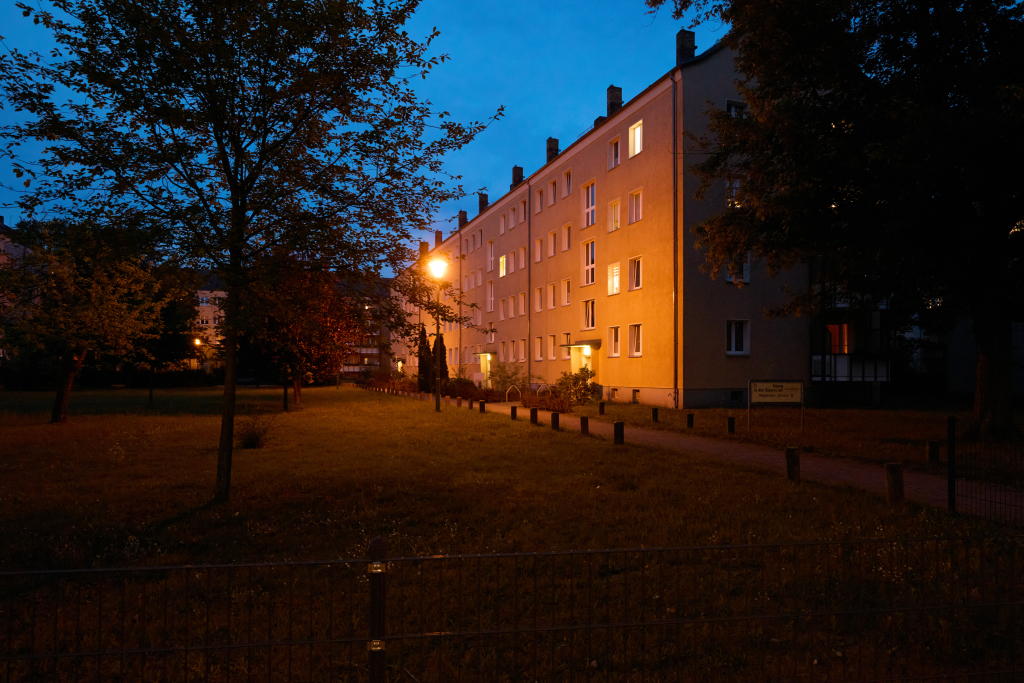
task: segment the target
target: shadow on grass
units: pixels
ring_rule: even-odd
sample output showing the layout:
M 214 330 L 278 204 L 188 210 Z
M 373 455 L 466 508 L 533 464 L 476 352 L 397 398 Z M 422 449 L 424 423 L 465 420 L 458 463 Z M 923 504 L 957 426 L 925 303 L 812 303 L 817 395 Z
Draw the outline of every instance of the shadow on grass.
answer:
M 124 414 L 147 415 L 219 415 L 222 409 L 223 387 L 159 390 L 154 393 L 153 408 L 149 406 L 148 391 L 131 389 L 88 390 L 72 391 L 69 403 L 69 416 L 82 415 Z M 24 392 L 2 391 L 0 395 L 0 422 L 4 415 L 50 414 L 54 398 L 53 392 Z M 262 408 L 280 407 L 281 401 L 280 388 L 239 388 L 237 394 L 238 413 L 244 414 L 244 406 L 258 406 Z

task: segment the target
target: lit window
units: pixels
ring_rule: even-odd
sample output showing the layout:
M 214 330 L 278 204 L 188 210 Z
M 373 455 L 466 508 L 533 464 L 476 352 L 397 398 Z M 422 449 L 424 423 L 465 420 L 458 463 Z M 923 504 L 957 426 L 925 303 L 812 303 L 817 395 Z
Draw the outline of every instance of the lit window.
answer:
M 499 259 L 499 277 L 504 277 L 507 273 L 507 267 L 506 256 L 502 255 Z
M 643 148 L 643 124 L 642 120 L 634 124 L 629 129 L 629 157 L 632 157 L 641 152 Z
M 629 326 L 629 357 L 638 357 L 642 355 L 642 324 L 634 324 Z
M 596 325 L 595 315 L 596 313 L 595 304 L 595 300 L 591 299 L 583 302 L 583 320 L 584 324 L 583 329 L 587 330 L 594 329 Z
M 596 280 L 596 251 L 595 240 L 591 240 L 583 244 L 583 274 L 584 286 L 594 284 Z
M 638 256 L 629 260 L 629 291 L 639 290 L 642 286 L 642 257 Z
M 727 336 L 726 343 L 726 349 L 727 355 L 749 355 L 749 320 L 726 320 L 726 327 Z
M 827 325 L 826 327 L 829 333 L 831 344 L 831 354 L 847 354 L 849 346 L 848 339 L 848 324 L 837 324 L 835 325 Z
M 618 326 L 608 327 L 609 331 L 609 357 L 618 357 L 620 354 L 620 329 Z
M 727 182 L 726 199 L 727 207 L 733 209 L 742 207 L 743 203 L 741 178 L 736 177 L 730 177 Z
M 620 263 L 616 263 L 608 266 L 608 295 L 611 296 L 619 293 L 620 289 Z
M 608 168 L 609 170 L 619 165 L 620 161 L 620 139 L 617 137 L 609 142 L 608 151 Z
M 615 200 L 609 204 L 608 219 L 608 231 L 611 232 L 618 230 L 620 227 L 620 200 Z
M 642 190 L 637 190 L 629 195 L 629 223 L 631 224 L 640 221 L 642 218 Z
M 594 225 L 596 218 L 596 182 L 593 181 L 583 187 L 584 217 L 584 228 Z

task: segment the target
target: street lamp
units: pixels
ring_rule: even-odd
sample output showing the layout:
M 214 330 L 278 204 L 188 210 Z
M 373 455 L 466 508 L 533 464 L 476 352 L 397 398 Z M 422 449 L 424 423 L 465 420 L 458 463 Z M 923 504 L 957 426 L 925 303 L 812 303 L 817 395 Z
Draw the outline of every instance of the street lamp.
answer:
M 444 259 L 438 258 L 429 263 L 429 268 L 437 283 L 437 310 L 435 314 L 436 337 L 435 342 L 436 349 L 435 368 L 436 378 L 435 411 L 440 413 L 441 379 L 441 374 L 440 370 L 441 364 L 440 327 L 440 302 L 441 278 L 444 274 L 447 264 Z

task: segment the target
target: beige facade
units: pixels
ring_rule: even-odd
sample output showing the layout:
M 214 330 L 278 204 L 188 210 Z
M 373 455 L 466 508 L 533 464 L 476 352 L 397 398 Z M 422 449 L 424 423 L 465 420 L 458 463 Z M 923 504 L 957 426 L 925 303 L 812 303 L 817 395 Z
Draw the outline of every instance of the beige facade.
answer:
M 448 277 L 478 309 L 462 305 L 459 315 L 475 316 L 477 328 L 444 326 L 450 368 L 464 362 L 470 377 L 485 383 L 493 361 L 522 363 L 530 374 L 554 384 L 561 372 L 591 366 L 606 399 L 668 406 L 695 407 L 743 402 L 749 379 L 808 379 L 808 322 L 804 319 L 765 320 L 763 311 L 786 300 L 782 287 L 806 288 L 807 274 L 801 268 L 770 279 L 756 262 L 742 288 L 721 274 L 715 279 L 700 271 L 703 255 L 695 250 L 691 226 L 726 208 L 725 183 L 701 202 L 692 198 L 700 181 L 685 169 L 698 159 L 690 154 L 684 132 L 702 134 L 708 101 L 722 108 L 737 98 L 732 53 L 718 46 L 696 57 L 685 54 L 686 32 L 681 32 L 682 53 L 676 68 L 621 106 L 616 88 L 609 88 L 607 116 L 598 118 L 593 128 L 561 153 L 549 149 L 549 162 L 520 182 L 515 169 L 512 190 L 465 223 L 433 249 L 427 259 L 442 255 L 449 260 Z M 414 359 L 410 350 L 395 349 L 396 357 Z M 405 362 L 406 372 L 415 373 L 415 362 Z

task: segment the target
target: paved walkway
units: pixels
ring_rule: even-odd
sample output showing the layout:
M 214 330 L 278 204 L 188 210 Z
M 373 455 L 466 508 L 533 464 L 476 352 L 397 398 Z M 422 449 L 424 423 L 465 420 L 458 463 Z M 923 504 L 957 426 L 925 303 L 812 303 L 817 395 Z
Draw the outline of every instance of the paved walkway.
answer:
M 653 446 L 750 466 L 771 471 L 785 476 L 786 469 L 784 452 L 770 447 L 743 442 L 718 440 L 665 430 L 646 429 L 625 425 L 625 443 Z M 886 496 L 886 478 L 884 465 L 839 458 L 827 458 L 809 453 L 800 453 L 800 470 L 802 479 L 836 485 L 850 485 L 882 496 Z M 904 489 L 906 499 L 937 508 L 946 508 L 948 501 L 947 477 L 904 469 Z M 613 423 L 589 420 L 588 426 L 590 435 L 612 439 L 613 435 Z M 559 414 L 559 426 L 562 431 L 580 431 L 580 420 L 578 416 Z M 485 406 L 488 412 L 510 415 L 513 403 L 490 403 Z M 550 412 L 538 410 L 538 422 L 550 426 Z M 516 414 L 519 420 L 529 420 L 529 409 L 519 406 Z M 463 400 L 462 410 L 468 409 L 468 401 Z M 452 398 L 450 409 L 455 409 L 456 399 Z

